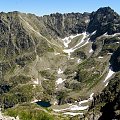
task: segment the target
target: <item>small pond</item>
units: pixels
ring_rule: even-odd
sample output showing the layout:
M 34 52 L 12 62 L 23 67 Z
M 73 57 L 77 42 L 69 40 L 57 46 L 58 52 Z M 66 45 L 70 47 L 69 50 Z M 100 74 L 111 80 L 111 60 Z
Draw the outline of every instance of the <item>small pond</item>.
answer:
M 37 101 L 39 102 L 35 102 L 42 107 L 50 107 L 51 106 L 50 102 L 42 101 Z

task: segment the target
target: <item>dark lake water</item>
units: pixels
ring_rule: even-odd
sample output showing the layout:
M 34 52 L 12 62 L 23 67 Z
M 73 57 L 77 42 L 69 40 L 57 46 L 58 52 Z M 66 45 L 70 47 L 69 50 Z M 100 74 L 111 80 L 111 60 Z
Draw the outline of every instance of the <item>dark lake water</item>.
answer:
M 51 106 L 50 102 L 41 101 L 37 101 L 39 102 L 35 102 L 42 107 L 50 107 Z

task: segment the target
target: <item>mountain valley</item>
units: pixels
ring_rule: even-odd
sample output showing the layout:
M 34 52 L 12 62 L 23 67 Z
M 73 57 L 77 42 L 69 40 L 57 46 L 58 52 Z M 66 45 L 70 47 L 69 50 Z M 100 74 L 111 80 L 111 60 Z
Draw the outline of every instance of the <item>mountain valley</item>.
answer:
M 100 8 L 96 11 L 91 13 L 68 13 L 62 14 L 58 13 L 46 15 L 40 17 L 33 14 L 27 14 L 16 11 L 7 13 L 1 12 L 0 15 L 0 95 L 0 103 L 2 114 L 5 116 L 9 116 L 14 117 L 15 120 L 57 120 L 107 120 L 120 119 L 120 70 L 120 15 L 109 7 L 103 7 L 105 8 Z M 40 101 L 51 103 L 49 107 L 42 107 L 36 103 Z M 10 118 L 5 118 L 5 120 L 10 120 Z

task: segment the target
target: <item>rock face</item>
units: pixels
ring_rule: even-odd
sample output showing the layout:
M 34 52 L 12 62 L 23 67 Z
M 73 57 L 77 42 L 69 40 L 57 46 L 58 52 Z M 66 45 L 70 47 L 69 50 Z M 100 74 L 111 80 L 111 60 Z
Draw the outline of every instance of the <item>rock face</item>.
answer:
M 72 34 L 76 34 L 81 33 L 85 31 L 86 31 L 86 29 L 89 23 L 90 19 L 89 16 L 90 18 L 90 14 L 88 13 L 82 13 L 84 14 L 78 13 L 73 13 L 63 14 L 55 13 L 57 14 L 52 14 L 49 16 L 43 16 L 43 19 L 44 23 L 46 26 L 50 34 L 53 34 L 51 35 L 56 36 L 57 33 L 57 36 L 62 37 L 68 36 Z
M 118 71 L 120 71 L 120 48 L 118 48 L 111 57 L 110 62 L 113 69 L 113 70 L 117 72 Z
M 110 36 L 110 34 L 119 33 L 120 31 L 120 23 L 119 25 L 120 21 L 120 16 L 109 7 L 104 7 L 106 8 L 101 8 L 99 9 L 95 12 L 91 13 L 90 18 L 90 23 L 89 23 L 87 31 L 91 33 L 95 31 L 96 31 L 95 37 L 97 37 L 103 35 L 105 33 L 109 34 Z
M 0 13 L 0 81 L 0 104 L 4 109 L 10 108 L 18 104 L 29 102 L 36 100 L 50 101 L 52 103 L 59 104 L 58 109 L 61 104 L 69 105 L 67 103 L 77 106 L 78 109 L 82 109 L 78 105 L 80 100 L 88 99 L 91 94 L 95 94 L 94 100 L 90 108 L 80 113 L 76 112 L 71 114 L 81 114 L 87 119 L 91 119 L 93 118 L 103 120 L 114 119 L 118 119 L 120 115 L 119 109 L 120 105 L 119 101 L 120 93 L 119 79 L 120 61 L 120 16 L 109 7 L 104 7 L 106 8 L 101 8 L 94 12 L 90 13 L 72 13 L 62 14 L 58 13 L 44 16 L 40 17 L 32 14 L 26 14 L 18 12 Z M 90 101 L 86 100 L 86 104 L 90 105 Z M 108 114 L 111 114 L 110 118 L 106 118 Z M 113 74 L 110 75 L 111 70 Z M 68 47 L 64 46 L 67 44 Z M 109 79 L 110 83 L 108 85 Z M 55 107 L 53 104 L 53 108 Z

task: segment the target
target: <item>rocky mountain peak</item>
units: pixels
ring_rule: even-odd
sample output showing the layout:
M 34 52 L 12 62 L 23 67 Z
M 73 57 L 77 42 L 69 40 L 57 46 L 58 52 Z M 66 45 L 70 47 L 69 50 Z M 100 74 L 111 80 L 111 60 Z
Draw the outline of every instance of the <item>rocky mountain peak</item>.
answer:
M 120 16 L 109 7 L 102 7 L 104 8 L 99 8 L 96 12 L 92 12 L 90 18 L 90 23 L 89 23 L 87 31 L 91 33 L 95 31 L 96 31 L 96 33 L 93 38 L 94 39 L 99 36 L 105 33 L 109 34 L 113 34 L 119 32 L 120 32 L 120 24 L 119 26 L 120 22 Z
M 102 7 L 100 8 L 95 12 L 100 13 L 114 13 L 114 10 L 112 8 L 108 7 Z

